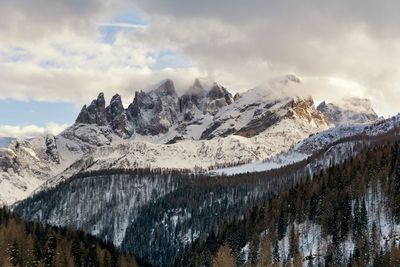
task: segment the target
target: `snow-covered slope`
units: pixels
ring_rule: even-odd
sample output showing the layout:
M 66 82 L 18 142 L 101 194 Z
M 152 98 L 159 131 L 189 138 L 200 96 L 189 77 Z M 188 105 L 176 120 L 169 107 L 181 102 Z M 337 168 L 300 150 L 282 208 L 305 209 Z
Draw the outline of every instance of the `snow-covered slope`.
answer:
M 262 160 L 236 166 L 216 169 L 209 172 L 214 175 L 218 174 L 233 175 L 241 173 L 254 172 L 258 172 L 281 168 L 283 166 L 294 163 L 299 162 L 308 158 L 315 153 L 322 150 L 326 150 L 334 146 L 333 151 L 337 157 L 342 156 L 344 160 L 345 155 L 340 155 L 341 152 L 346 153 L 346 151 L 341 151 L 348 149 L 356 142 L 362 142 L 362 138 L 371 137 L 387 133 L 396 128 L 400 128 L 400 114 L 389 119 L 366 125 L 360 124 L 349 126 L 342 126 L 330 129 L 310 136 L 292 146 L 288 151 L 284 151 L 269 158 Z M 325 161 L 329 163 L 329 158 Z
M 148 141 L 138 140 L 131 142 L 126 142 L 120 139 L 116 139 L 111 145 L 107 145 L 97 148 L 95 152 L 87 154 L 78 160 L 68 168 L 51 179 L 43 185 L 43 188 L 53 186 L 77 173 L 84 171 L 91 171 L 105 169 L 111 169 L 126 168 L 131 169 L 139 167 L 191 169 L 195 170 L 206 169 L 212 166 L 233 163 L 241 163 L 265 159 L 287 150 L 296 142 L 302 140 L 314 132 L 318 131 L 320 128 L 312 128 L 309 124 L 302 120 L 283 120 L 272 127 L 258 135 L 250 138 L 237 135 L 232 135 L 222 138 L 217 138 L 209 140 L 182 140 L 173 144 L 159 144 Z
M 370 123 L 378 120 L 378 116 L 373 109 L 369 99 L 351 98 L 343 99 L 336 103 L 327 103 L 324 101 L 316 108 L 323 113 L 325 117 L 327 122 L 331 124 L 336 126 L 357 124 L 364 123 Z
M 77 119 L 76 123 L 57 136 L 47 135 L 28 140 L 17 139 L 12 142 L 9 147 L 1 150 L 0 159 L 0 202 L 11 204 L 28 196 L 31 192 L 52 186 L 80 172 L 102 169 L 148 167 L 203 169 L 218 165 L 262 161 L 287 151 L 290 147 L 312 134 L 323 131 L 329 127 L 322 113 L 316 109 L 312 97 L 295 96 L 301 80 L 292 75 L 287 75 L 273 80 L 261 86 L 233 97 L 223 85 L 196 80 L 183 96 L 178 96 L 172 81 L 168 79 L 144 91 L 136 93 L 134 101 L 125 110 L 120 95 L 115 95 L 107 106 L 102 93 L 88 106 L 84 106 Z
M 5 204 L 11 204 L 28 196 L 34 190 L 45 182 L 64 170 L 73 163 L 85 155 L 95 151 L 98 147 L 111 144 L 112 139 L 121 139 L 107 127 L 101 127 L 94 125 L 75 125 L 66 130 L 58 136 L 48 135 L 41 136 L 31 139 L 16 139 L 6 148 L 0 149 L 0 203 Z

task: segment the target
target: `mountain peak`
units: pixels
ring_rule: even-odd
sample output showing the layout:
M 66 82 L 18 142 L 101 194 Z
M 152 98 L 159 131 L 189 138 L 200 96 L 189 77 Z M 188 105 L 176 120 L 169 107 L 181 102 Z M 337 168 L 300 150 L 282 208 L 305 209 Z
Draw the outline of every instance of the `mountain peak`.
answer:
M 170 79 L 165 79 L 155 85 L 151 87 L 153 88 L 147 93 L 154 93 L 163 95 L 167 96 L 168 95 L 173 96 L 177 96 L 176 90 L 174 84 L 174 82 Z
M 282 84 L 286 85 L 290 83 L 301 83 L 301 79 L 297 76 L 293 74 L 285 74 L 287 75 L 280 76 L 275 78 L 271 80 L 272 82 L 272 84 Z
M 201 83 L 199 79 L 200 78 L 196 78 L 194 81 L 193 86 L 192 84 L 192 88 L 203 88 Z
M 317 108 L 320 111 L 324 114 L 328 122 L 329 123 L 335 126 L 344 125 L 356 124 L 361 123 L 367 123 L 375 121 L 379 118 L 373 108 L 370 100 L 366 98 L 351 97 L 342 99 L 338 102 L 328 103 L 324 101 L 319 104 Z
M 111 103 L 114 99 L 115 100 L 121 99 L 121 97 L 118 93 L 116 94 L 111 98 Z
M 102 92 L 100 92 L 98 96 L 96 101 L 97 107 L 101 113 L 102 112 L 105 110 L 105 102 L 104 93 Z
M 97 124 L 101 126 L 106 125 L 106 119 L 104 114 L 105 108 L 105 102 L 104 95 L 101 91 L 101 93 L 99 93 L 97 98 L 93 100 L 89 106 L 84 105 L 81 110 L 75 122 L 78 123 L 82 123 Z
M 289 118 L 299 119 L 313 127 L 324 128 L 328 125 L 337 125 L 369 122 L 378 119 L 368 99 L 352 98 L 346 99 L 335 104 L 323 102 L 316 108 L 312 96 L 299 96 L 298 84 L 302 81 L 292 73 L 271 80 L 263 87 L 258 87 L 236 96 L 236 102 L 230 92 L 223 86 L 217 83 L 198 78 L 194 80 L 193 85 L 188 88 L 186 93 L 179 97 L 175 89 L 174 82 L 170 79 L 166 79 L 156 84 L 144 91 L 136 91 L 133 102 L 125 109 L 119 94 L 115 94 L 111 100 L 109 106 L 105 106 L 104 94 L 100 93 L 97 98 L 88 106 L 83 107 L 76 121 L 78 123 L 96 124 L 100 126 L 108 126 L 121 137 L 127 138 L 136 133 L 140 135 L 155 136 L 167 134 L 196 139 L 209 139 L 219 136 L 231 135 L 236 133 L 246 137 L 250 137 L 258 134 L 282 120 Z

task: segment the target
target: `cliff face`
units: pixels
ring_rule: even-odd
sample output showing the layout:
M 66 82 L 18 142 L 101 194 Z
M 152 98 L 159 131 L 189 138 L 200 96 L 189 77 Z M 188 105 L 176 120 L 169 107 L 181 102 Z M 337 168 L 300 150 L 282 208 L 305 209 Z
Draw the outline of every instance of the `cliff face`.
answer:
M 136 92 L 133 102 L 125 110 L 122 104 L 121 98 L 118 94 L 112 97 L 110 105 L 106 107 L 104 97 L 102 93 L 88 106 L 84 106 L 75 123 L 92 124 L 103 126 L 109 126 L 115 133 L 124 138 L 129 138 L 134 134 L 154 136 L 170 133 L 176 136 L 171 136 L 171 140 L 188 139 L 211 139 L 215 137 L 236 134 L 246 137 L 251 137 L 259 134 L 283 119 L 290 117 L 300 119 L 310 124 L 314 127 L 327 127 L 322 114 L 315 109 L 312 97 L 305 99 L 301 97 L 274 96 L 263 93 L 257 96 L 251 90 L 235 97 L 236 101 L 230 92 L 224 87 L 216 82 L 208 83 L 196 79 L 193 84 L 182 96 L 178 96 L 173 81 L 166 79 L 149 90 Z M 281 88 L 301 81 L 290 76 L 277 83 Z

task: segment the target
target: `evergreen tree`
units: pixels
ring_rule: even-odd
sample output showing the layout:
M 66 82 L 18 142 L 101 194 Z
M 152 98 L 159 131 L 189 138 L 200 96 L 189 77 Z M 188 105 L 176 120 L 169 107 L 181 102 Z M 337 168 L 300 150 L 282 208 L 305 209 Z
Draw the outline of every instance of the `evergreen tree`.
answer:
M 273 261 L 275 264 L 280 262 L 280 258 L 279 249 L 278 240 L 275 240 L 273 247 Z
M 81 252 L 80 243 L 78 239 L 74 239 L 72 243 L 71 250 L 71 254 L 72 254 L 74 258 L 74 262 L 76 266 L 81 266 Z
M 16 241 L 14 240 L 13 244 L 10 246 L 9 251 L 10 262 L 12 266 L 23 266 L 23 262 L 21 256 L 20 257 L 20 252 Z
M 53 236 L 52 235 L 49 239 L 47 247 L 47 250 L 44 259 L 44 265 L 45 267 L 49 267 L 53 266 L 53 262 L 56 250 L 57 242 L 56 238 Z

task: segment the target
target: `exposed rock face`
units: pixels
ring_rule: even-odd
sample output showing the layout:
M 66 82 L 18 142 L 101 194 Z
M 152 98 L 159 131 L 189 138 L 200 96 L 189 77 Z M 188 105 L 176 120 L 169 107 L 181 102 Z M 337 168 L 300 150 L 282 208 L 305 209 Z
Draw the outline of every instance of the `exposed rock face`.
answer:
M 169 128 L 178 121 L 179 111 L 179 99 L 172 81 L 168 79 L 164 81 L 153 90 L 148 93 L 142 91 L 135 93 L 135 97 L 133 103 L 128 108 L 128 117 L 134 124 L 137 133 L 147 135 L 145 134 L 155 135 L 168 132 Z
M 211 114 L 211 115 L 215 115 L 219 110 L 221 108 L 228 105 L 232 104 L 234 100 L 233 99 L 232 94 L 228 92 L 225 88 L 216 83 L 215 82 L 213 86 L 207 94 L 208 101 L 206 107 L 204 111 Z
M 107 120 L 105 112 L 105 103 L 104 94 L 100 93 L 97 98 L 98 99 L 93 100 L 89 106 L 84 105 L 81 111 L 76 120 L 76 124 L 77 123 L 96 124 L 100 126 L 108 125 L 107 124 Z
M 316 109 L 323 113 L 328 123 L 333 126 L 348 125 L 359 123 L 369 123 L 380 119 L 373 109 L 370 100 L 366 99 L 356 98 L 348 98 L 341 101 L 337 103 L 326 103 L 324 100 Z
M 297 97 L 292 101 L 292 108 L 294 115 L 306 121 L 311 124 L 313 124 L 318 127 L 321 126 L 327 126 L 327 123 L 323 114 L 315 108 L 314 102 L 313 98 L 310 96 L 306 98 L 305 99 Z
M 125 137 L 129 137 L 132 135 L 132 131 L 130 129 L 130 125 L 128 121 L 126 112 L 123 106 L 122 101 L 120 95 L 117 94 L 112 97 L 110 104 L 105 110 L 107 121 L 110 125 L 112 130 L 118 134 L 120 136 Z
M 100 93 L 97 98 L 98 99 L 93 100 L 89 106 L 84 105 L 80 113 L 77 118 L 75 123 L 91 124 L 95 124 L 101 126 L 108 126 L 119 135 L 123 137 L 130 137 L 132 133 L 129 129 L 126 113 L 122 103 L 121 97 L 117 94 L 113 96 L 110 102 L 110 105 L 106 107 L 105 103 L 104 94 Z
M 273 126 L 280 121 L 286 118 L 292 119 L 296 118 L 300 119 L 314 127 L 323 128 L 327 127 L 327 124 L 322 113 L 315 109 L 313 98 L 311 97 L 304 98 L 298 97 L 277 100 L 263 106 L 258 106 L 254 112 L 253 119 L 246 125 L 237 131 L 236 134 L 246 137 L 252 137 L 257 135 L 269 128 Z M 247 109 L 251 109 L 257 105 L 250 105 Z
M 107 121 L 112 121 L 118 118 L 121 114 L 125 112 L 120 95 L 118 94 L 117 94 L 113 96 L 110 102 L 110 105 L 105 109 L 106 113 Z
M 54 136 L 52 135 L 47 135 L 45 141 L 46 149 L 46 153 L 50 159 L 51 160 L 56 163 L 60 163 L 60 161 L 59 154 L 57 149 L 56 140 Z
M 289 90 L 291 86 L 295 87 L 302 81 L 294 75 L 286 75 L 273 80 L 269 84 L 255 88 L 236 96 L 233 102 L 230 98 L 227 105 L 214 115 L 212 122 L 202 134 L 200 139 L 211 139 L 218 136 L 224 136 L 234 134 L 246 137 L 252 137 L 257 135 L 278 124 L 282 121 L 293 120 L 301 121 L 313 128 L 318 128 L 322 129 L 327 128 L 327 124 L 322 113 L 316 110 L 312 97 L 303 98 L 290 96 L 291 94 Z M 220 98 L 222 94 L 214 94 Z
M 2 148 L 1 150 L 0 148 L 0 170 L 6 172 L 9 170 L 7 169 L 13 169 L 13 171 L 17 171 L 18 165 L 16 154 L 10 149 L 6 149 Z
M 246 137 L 252 137 L 257 135 L 261 132 L 265 131 L 268 128 L 272 126 L 276 123 L 281 119 L 277 114 L 267 110 L 267 111 L 263 112 L 263 114 L 250 121 L 246 126 L 238 130 L 235 134 Z
M 196 114 L 209 114 L 213 116 L 223 107 L 227 106 L 233 103 L 233 98 L 231 94 L 227 90 L 227 89 L 216 83 L 215 83 L 209 88 L 201 83 L 197 78 L 192 87 L 190 87 L 187 93 L 183 95 L 180 99 L 180 109 L 183 115 L 185 121 L 190 121 L 194 119 Z
M 183 117 L 185 121 L 190 121 L 194 119 L 196 115 L 197 114 L 202 113 L 205 111 L 204 110 L 206 91 L 203 87 L 198 79 L 196 79 L 192 87 L 189 88 L 188 92 L 181 96 L 180 101 L 180 110 L 183 114 Z
M 135 92 L 135 96 L 133 102 L 129 105 L 127 109 L 124 109 L 121 98 L 118 94 L 113 96 L 110 102 L 110 105 L 106 107 L 103 93 L 100 93 L 97 99 L 93 100 L 89 106 L 84 105 L 75 123 L 92 124 L 96 124 L 100 126 L 109 126 L 115 133 L 124 138 L 130 138 L 135 132 L 142 135 L 153 135 L 165 134 L 172 128 L 177 128 L 178 131 L 185 131 L 185 125 L 178 125 L 182 122 L 190 122 L 195 119 L 201 119 L 207 114 L 214 116 L 220 109 L 233 103 L 232 95 L 223 87 L 216 83 L 209 87 L 205 86 L 197 79 L 185 94 L 178 98 L 173 81 L 167 78 L 147 92 L 143 91 Z
M 300 120 L 313 127 L 324 129 L 331 125 L 338 125 L 369 122 L 378 118 L 369 101 L 361 99 L 350 99 L 340 104 L 328 104 L 323 102 L 316 109 L 312 97 L 294 97 L 291 88 L 295 88 L 302 81 L 294 75 L 287 75 L 274 79 L 264 87 L 258 87 L 243 93 L 233 96 L 227 89 L 217 83 L 196 79 L 193 84 L 182 96 L 178 96 L 172 80 L 167 79 L 154 86 L 149 90 L 135 92 L 134 101 L 124 110 L 121 98 L 118 94 L 113 96 L 109 106 L 105 105 L 104 95 L 101 93 L 88 107 L 84 106 L 75 123 L 94 124 L 101 126 L 106 126 L 123 138 L 129 138 L 136 133 L 141 135 L 156 136 L 160 137 L 168 133 L 165 142 L 184 139 L 210 139 L 234 134 L 246 137 L 252 137 L 257 135 L 285 119 L 291 119 Z

